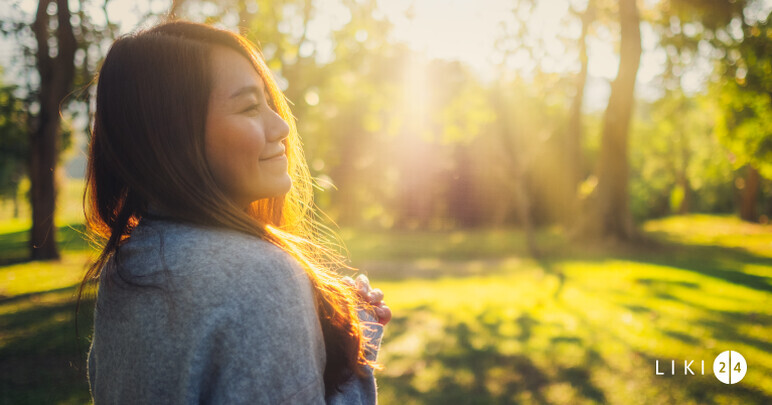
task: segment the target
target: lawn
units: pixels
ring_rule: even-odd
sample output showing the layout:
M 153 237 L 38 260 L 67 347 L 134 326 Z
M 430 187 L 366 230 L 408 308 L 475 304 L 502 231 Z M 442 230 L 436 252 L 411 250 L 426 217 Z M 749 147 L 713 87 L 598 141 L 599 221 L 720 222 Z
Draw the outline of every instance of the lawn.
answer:
M 369 232 L 346 229 L 340 231 L 354 265 L 369 275 L 374 286 L 381 288 L 396 316 L 387 327 L 379 359 L 386 367 L 377 376 L 381 404 L 490 404 L 503 403 L 567 404 L 586 403 L 642 404 L 676 403 L 681 404 L 772 404 L 772 227 L 742 223 L 732 217 L 693 215 L 646 222 L 643 229 L 652 242 L 632 247 L 568 244 L 556 230 L 542 230 L 537 237 L 544 254 L 537 261 L 524 253 L 523 235 L 515 230 L 476 230 L 465 232 Z M 57 237 L 62 241 L 63 260 L 59 263 L 19 263 L 0 266 L 0 403 L 88 403 L 89 397 L 84 365 L 90 327 L 91 302 L 87 302 L 80 317 L 81 340 L 75 338 L 73 295 L 91 250 L 79 236 L 84 228 L 64 214 Z M 726 349 L 740 352 L 748 362 L 748 373 L 740 383 L 726 386 L 713 376 L 713 359 Z M 0 222 L 0 259 L 10 264 L 22 256 L 28 222 L 7 220 Z M 683 360 L 694 361 L 691 367 L 696 375 L 683 376 Z M 676 375 L 670 375 L 671 360 L 676 360 Z M 665 374 L 655 375 L 656 360 Z M 705 374 L 701 376 L 700 363 L 705 361 Z
M 385 404 L 439 403 L 467 404 L 518 403 L 555 404 L 595 403 L 772 404 L 772 227 L 743 223 L 731 217 L 694 215 L 647 222 L 643 227 L 651 243 L 634 247 L 570 246 L 553 241 L 557 238 L 545 234 L 541 244 L 551 246 L 541 260 L 526 258 L 518 242 L 507 252 L 505 240 L 520 241 L 518 232 L 484 231 L 470 233 L 401 235 L 357 235 L 356 241 L 378 240 L 403 260 L 380 258 L 368 264 L 365 260 L 378 245 L 352 245 L 352 257 L 364 260 L 360 268 L 367 271 L 383 290 L 398 319 L 388 326 L 380 359 L 387 368 L 379 374 L 380 397 Z M 713 359 L 724 350 L 738 351 L 747 359 L 749 372 L 739 384 L 724 385 L 713 376 Z M 683 360 L 694 361 L 690 368 L 696 375 L 684 375 Z M 656 360 L 666 375 L 655 375 Z M 671 360 L 676 360 L 676 375 L 670 375 Z M 492 252 L 489 243 L 501 245 L 502 251 Z

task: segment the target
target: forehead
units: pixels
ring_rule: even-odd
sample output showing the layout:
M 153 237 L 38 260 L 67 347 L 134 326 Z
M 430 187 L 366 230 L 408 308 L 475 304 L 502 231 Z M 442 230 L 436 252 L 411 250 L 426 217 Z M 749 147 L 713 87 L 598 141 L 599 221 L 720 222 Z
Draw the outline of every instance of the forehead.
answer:
M 248 59 L 235 51 L 225 47 L 217 46 L 213 48 L 211 56 L 213 83 L 212 96 L 217 98 L 228 99 L 234 93 L 246 86 L 255 86 L 262 91 L 264 88 L 263 80 Z

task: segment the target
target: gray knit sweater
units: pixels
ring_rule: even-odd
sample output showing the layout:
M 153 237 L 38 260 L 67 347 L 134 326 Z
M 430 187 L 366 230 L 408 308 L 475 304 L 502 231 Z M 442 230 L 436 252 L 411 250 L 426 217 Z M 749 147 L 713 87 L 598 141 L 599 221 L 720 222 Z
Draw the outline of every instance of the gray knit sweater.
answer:
M 89 384 L 95 404 L 373 404 L 377 402 L 375 378 L 368 367 L 369 378 L 352 378 L 340 388 L 340 392 L 325 400 L 323 374 L 326 362 L 325 345 L 314 303 L 310 280 L 296 260 L 272 243 L 235 231 L 146 217 L 133 231 L 129 239 L 107 265 L 119 263 L 115 277 L 101 277 L 95 311 L 94 332 L 88 359 Z M 384 327 L 360 309 L 366 328 L 365 335 L 373 346 L 367 355 L 373 361 L 376 357 Z

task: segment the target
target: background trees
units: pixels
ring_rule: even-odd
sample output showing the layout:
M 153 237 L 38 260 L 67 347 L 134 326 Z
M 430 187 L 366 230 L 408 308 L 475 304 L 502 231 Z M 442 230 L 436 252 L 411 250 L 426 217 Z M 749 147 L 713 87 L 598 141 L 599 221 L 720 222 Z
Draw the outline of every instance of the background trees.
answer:
M 76 137 L 88 134 L 86 123 L 93 91 L 88 85 L 113 36 L 159 21 L 172 9 L 176 16 L 239 30 L 256 42 L 292 103 L 317 187 L 317 203 L 341 226 L 407 229 L 442 229 L 513 225 L 529 229 L 556 223 L 578 235 L 627 239 L 634 236 L 636 223 L 648 218 L 693 212 L 735 212 L 746 220 L 763 221 L 770 215 L 770 60 L 769 7 L 760 1 L 710 2 L 681 1 L 649 2 L 597 0 L 556 2 L 547 13 L 564 15 L 554 28 L 537 23 L 548 7 L 539 2 L 520 1 L 501 18 L 497 44 L 486 57 L 435 59 L 406 40 L 395 40 L 395 32 L 420 14 L 416 6 L 397 11 L 372 0 L 264 0 L 233 0 L 218 2 L 186 1 L 138 3 L 132 25 L 121 28 L 110 3 L 41 1 L 34 10 L 20 1 L 2 20 L 3 33 L 17 41 L 5 80 L 18 89 L 4 92 L 2 141 L 4 158 L 1 175 L 5 191 L 18 186 L 21 173 L 30 179 L 33 257 L 56 257 L 54 217 L 55 185 L 52 169 L 67 139 L 60 125 L 60 111 Z M 651 55 L 658 57 L 657 74 L 651 74 Z M 449 32 L 434 34 L 436 44 L 442 44 Z M 20 159 L 29 159 L 28 169 L 20 171 Z M 613 73 L 598 78 L 598 66 Z M 597 50 L 608 43 L 611 56 Z M 606 96 L 597 96 L 606 85 Z
M 0 89 L 0 135 L 0 193 L 4 200 L 10 200 L 13 205 L 13 218 L 18 217 L 19 213 L 18 207 L 19 203 L 18 192 L 20 183 L 26 171 L 26 164 L 29 153 L 28 128 L 28 115 L 25 110 L 23 101 L 16 96 L 17 86 L 9 85 L 3 85 Z
M 40 0 L 36 5 L 33 16 L 26 15 L 18 3 L 13 3 L 2 22 L 2 32 L 5 38 L 17 42 L 17 54 L 10 64 L 22 74 L 23 101 L 22 113 L 28 113 L 26 127 L 27 138 L 24 142 L 12 140 L 16 136 L 14 131 L 3 132 L 4 143 L 17 145 L 19 151 L 16 155 L 26 158 L 26 168 L 22 171 L 28 176 L 30 185 L 29 198 L 31 209 L 30 255 L 32 259 L 59 259 L 59 254 L 56 245 L 55 213 L 57 189 L 55 179 L 60 153 L 69 146 L 69 129 L 61 121 L 63 112 L 75 115 L 89 109 L 89 89 L 87 85 L 93 75 L 101 51 L 99 42 L 113 38 L 116 27 L 105 17 L 105 24 L 98 25 L 93 23 L 90 15 L 95 5 L 87 1 L 78 1 L 76 10 L 70 10 L 71 4 L 66 0 Z M 6 181 L 17 175 L 18 171 L 2 173 Z M 82 94 L 70 97 L 74 88 L 80 88 Z M 5 107 L 13 109 L 16 102 L 12 101 Z M 14 120 L 13 113 L 9 111 L 8 120 Z M 71 110 L 66 109 L 74 101 Z M 79 131 L 87 129 L 84 125 Z

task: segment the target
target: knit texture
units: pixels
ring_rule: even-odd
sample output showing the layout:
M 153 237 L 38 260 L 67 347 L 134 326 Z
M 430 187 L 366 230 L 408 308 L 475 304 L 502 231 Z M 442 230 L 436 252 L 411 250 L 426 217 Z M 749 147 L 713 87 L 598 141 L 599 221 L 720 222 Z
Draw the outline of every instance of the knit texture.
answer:
M 323 374 L 326 362 L 325 346 L 320 323 L 315 307 L 311 283 L 301 266 L 291 255 L 269 242 L 236 231 L 162 219 L 145 217 L 106 265 L 99 287 L 95 310 L 94 331 L 88 358 L 89 385 L 96 404 L 377 404 L 376 382 L 371 369 L 367 378 L 353 377 L 340 388 L 340 392 L 325 400 Z M 364 311 L 358 310 L 365 326 L 364 334 L 372 347 L 366 354 L 369 359 L 376 360 L 384 327 Z

